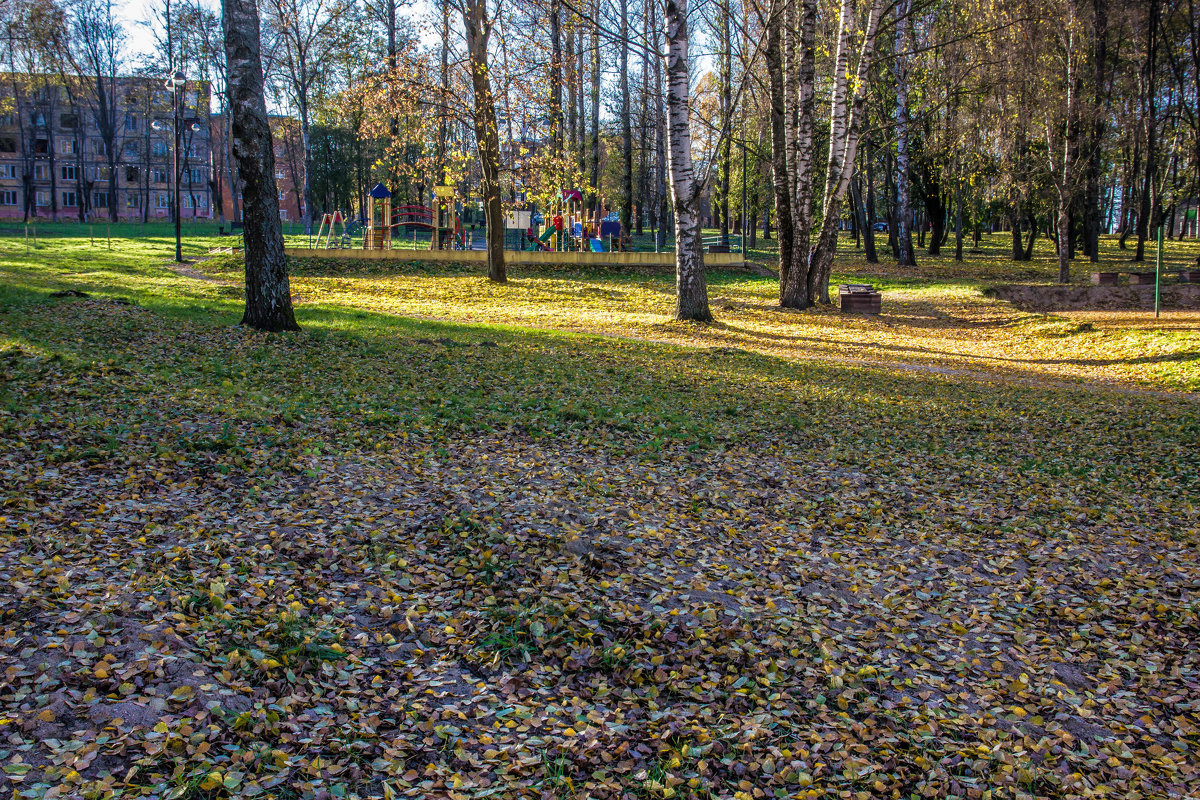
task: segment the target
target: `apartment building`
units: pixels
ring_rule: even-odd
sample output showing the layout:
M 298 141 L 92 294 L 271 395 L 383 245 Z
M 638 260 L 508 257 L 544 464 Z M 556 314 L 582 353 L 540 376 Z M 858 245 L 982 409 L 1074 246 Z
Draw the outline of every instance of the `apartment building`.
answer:
M 117 78 L 107 116 L 101 111 L 92 82 L 81 77 L 34 76 L 0 72 L 0 180 L 0 218 L 106 220 L 114 215 L 120 220 L 170 219 L 174 192 L 171 177 L 174 158 L 172 92 L 164 87 L 161 78 L 136 76 Z M 210 87 L 207 81 L 188 81 L 180 96 L 179 188 L 182 220 L 212 218 L 212 141 L 209 115 Z
M 269 119 L 275 153 L 275 179 L 279 200 L 281 220 L 286 222 L 303 220 L 303 210 L 304 162 L 302 140 L 298 121 L 292 117 L 281 115 L 271 115 Z M 215 200 L 227 219 L 239 219 L 234 213 L 230 184 L 229 155 L 225 150 L 225 137 L 229 129 L 226 115 L 214 114 L 211 118 L 211 138 L 213 151 Z M 240 191 L 238 197 L 240 207 Z

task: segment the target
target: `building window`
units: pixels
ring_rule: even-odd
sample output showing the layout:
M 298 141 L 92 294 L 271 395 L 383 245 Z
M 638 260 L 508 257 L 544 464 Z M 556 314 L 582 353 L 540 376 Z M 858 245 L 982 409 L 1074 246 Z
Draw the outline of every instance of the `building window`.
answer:
M 284 208 L 279 209 L 280 219 L 286 221 L 288 218 L 288 211 Z
M 11 137 L 0 138 L 0 153 L 16 153 L 17 149 L 16 144 L 16 139 Z
M 76 179 L 76 165 L 62 165 L 60 171 L 61 179 L 65 181 Z
M 140 171 L 138 167 L 134 166 L 127 166 L 125 169 L 125 180 L 129 183 L 135 183 L 140 180 Z
M 127 157 L 135 158 L 138 156 L 139 150 L 138 143 L 135 141 L 129 141 L 125 143 L 124 152 Z
M 194 184 L 202 184 L 205 182 L 206 178 L 205 172 L 203 168 L 192 168 L 189 173 L 190 182 Z
M 285 178 L 285 173 L 281 170 L 277 170 L 275 173 L 275 177 L 277 180 L 281 180 Z
M 49 154 L 50 150 L 48 139 L 34 139 L 34 154 L 41 155 Z
M 34 127 L 44 127 L 46 124 L 45 114 L 39 111 L 34 111 L 31 116 L 31 122 Z
M 17 179 L 17 167 L 13 164 L 2 164 L 0 167 L 0 179 Z
M 136 132 L 138 129 L 138 120 L 136 116 L 132 115 L 127 115 L 125 118 L 125 130 L 131 132 Z
M 49 180 L 49 168 L 47 164 L 41 163 L 34 165 L 34 180 Z
M 164 157 L 168 154 L 169 150 L 167 142 L 163 141 L 157 141 L 153 143 L 152 152 L 154 156 Z
M 76 152 L 76 141 L 73 139 L 64 139 L 60 141 L 59 153 L 65 155 L 74 155 Z
M 168 173 L 166 169 L 155 168 L 152 173 L 152 180 L 156 183 L 168 183 Z
M 95 169 L 95 179 L 99 181 L 100 180 L 106 181 L 110 179 L 111 171 L 108 166 L 97 166 Z
M 129 194 L 127 197 L 127 207 L 139 209 L 142 207 L 142 196 L 139 194 Z
M 7 206 L 13 206 L 17 205 L 17 192 L 14 190 L 2 190 L 0 193 L 0 205 Z
M 93 207 L 98 208 L 109 208 L 109 192 L 95 192 L 93 196 Z
M 103 156 L 108 154 L 108 147 L 106 142 L 100 140 L 93 143 L 94 154 Z
M 50 193 L 45 191 L 37 191 L 35 197 L 36 206 L 41 207 L 47 207 L 50 203 Z
M 73 191 L 64 191 L 61 196 L 62 198 L 62 207 L 76 207 L 76 193 Z
M 155 193 L 155 207 L 158 209 L 164 209 L 169 208 L 169 195 L 166 193 Z
M 67 129 L 72 129 L 77 128 L 78 120 L 75 114 L 60 114 L 60 127 Z
M 13 114 L 0 114 L 0 126 L 11 126 L 15 124 L 15 118 Z

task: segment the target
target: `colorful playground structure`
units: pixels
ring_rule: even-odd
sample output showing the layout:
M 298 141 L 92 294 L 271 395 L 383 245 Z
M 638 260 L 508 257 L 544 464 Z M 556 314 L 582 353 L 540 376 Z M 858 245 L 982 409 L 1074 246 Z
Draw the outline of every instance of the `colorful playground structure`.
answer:
M 433 207 L 416 204 L 392 206 L 393 193 L 381 182 L 371 189 L 368 213 L 362 221 L 347 221 L 340 211 L 323 215 L 316 239 L 316 249 L 350 249 L 355 235 L 361 231 L 363 250 L 392 250 L 395 242 L 406 241 L 410 235 L 415 246 L 418 233 L 428 233 L 428 251 L 465 251 L 483 248 L 463 224 L 460 204 L 453 186 L 435 186 Z M 632 252 L 631 238 L 612 214 L 604 218 L 601 205 L 589 214 L 584 208 L 583 193 L 580 189 L 565 189 L 539 218 L 529 209 L 509 211 L 506 217 L 506 239 L 515 250 L 530 252 L 589 253 Z
M 583 193 L 577 189 L 561 190 L 559 201 L 549 208 L 538 233 L 534 223 L 527 223 L 524 251 L 571 252 L 594 252 L 627 251 L 631 249 L 631 239 L 622 232 L 619 221 L 601 219 L 599 208 L 590 220 L 583 208 Z
M 419 205 L 404 205 L 393 209 L 391 202 L 392 192 L 380 182 L 370 191 L 371 203 L 370 212 L 363 238 L 363 248 L 379 250 L 391 249 L 393 240 L 398 232 L 414 234 L 418 231 L 428 231 L 430 236 L 429 250 L 470 250 L 470 237 L 463 227 L 453 186 L 436 186 L 435 191 L 435 205 L 431 207 Z

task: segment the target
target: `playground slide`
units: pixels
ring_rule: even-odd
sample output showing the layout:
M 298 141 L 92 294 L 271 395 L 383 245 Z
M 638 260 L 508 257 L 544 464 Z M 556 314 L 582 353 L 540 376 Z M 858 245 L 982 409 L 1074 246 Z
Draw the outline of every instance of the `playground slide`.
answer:
M 591 252 L 600 253 L 606 252 L 604 247 L 603 240 L 598 238 L 592 238 L 590 240 Z
M 525 249 L 527 252 L 532 251 L 548 251 L 551 249 L 549 245 L 549 239 L 557 231 L 552 225 L 544 232 L 529 244 Z

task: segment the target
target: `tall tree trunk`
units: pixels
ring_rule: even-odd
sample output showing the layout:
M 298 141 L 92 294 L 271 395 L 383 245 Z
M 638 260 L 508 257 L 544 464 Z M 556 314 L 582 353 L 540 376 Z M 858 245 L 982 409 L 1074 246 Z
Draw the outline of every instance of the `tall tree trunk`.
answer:
M 898 266 L 916 266 L 912 237 L 912 212 L 910 200 L 909 148 L 908 70 L 907 57 L 901 54 L 907 45 L 908 16 L 911 8 L 911 0 L 900 0 L 897 9 L 896 40 L 896 56 L 893 67 L 896 85 L 897 106 L 895 115 L 897 148 L 896 170 L 897 190 L 897 236 L 899 251 Z
M 619 74 L 620 109 L 619 114 L 622 140 L 621 203 L 619 212 L 622 235 L 629 235 L 631 231 L 631 207 L 633 198 L 632 175 L 632 152 L 631 107 L 628 74 L 628 52 L 629 21 L 628 10 L 629 0 L 618 0 L 620 21 Z
M 815 123 L 815 28 L 817 13 L 817 0 L 803 0 L 798 4 L 800 13 L 798 51 L 790 59 L 796 66 L 784 73 L 794 72 L 795 80 L 794 132 L 790 144 L 795 166 L 791 168 L 792 256 L 781 300 L 781 306 L 800 309 L 812 306 L 812 297 L 809 291 L 809 254 L 812 232 L 813 159 Z
M 597 25 L 593 25 L 591 41 L 592 52 L 591 99 L 591 166 L 590 185 L 595 195 L 593 199 L 593 209 L 599 209 L 600 169 L 600 96 L 601 66 L 599 40 L 599 29 Z M 600 0 L 595 0 L 593 18 L 598 21 L 600 17 Z
M 1157 130 L 1155 97 L 1158 31 L 1159 19 L 1159 0 L 1147 0 L 1147 21 L 1146 28 L 1147 44 L 1145 58 L 1139 82 L 1140 86 L 1145 140 L 1145 163 L 1139 208 L 1137 230 L 1138 238 L 1134 261 L 1141 262 L 1145 260 L 1145 244 L 1151 233 L 1152 197 L 1157 176 Z
M 274 174 L 274 151 L 264 95 L 264 79 L 260 56 L 260 26 L 257 5 L 251 0 L 223 0 L 224 45 L 232 113 L 231 125 L 234 153 L 243 182 L 246 303 L 242 324 L 268 331 L 298 330 L 292 306 Z
M 873 0 L 867 19 L 856 74 L 852 83 L 849 74 L 851 39 L 855 17 L 853 0 L 844 0 L 841 20 L 835 81 L 831 107 L 830 139 L 823 207 L 824 215 L 820 233 L 809 259 L 809 297 L 814 301 L 830 303 L 828 288 L 837 241 L 837 230 L 842 203 L 848 191 L 857 159 L 860 121 L 865 104 L 869 73 L 873 60 L 878 23 L 886 0 Z
M 641 84 L 639 94 L 638 153 L 638 173 L 636 186 L 637 196 L 635 205 L 634 222 L 635 233 L 639 236 L 643 236 L 649 190 L 649 163 L 650 110 L 649 105 L 650 89 L 649 82 L 650 78 L 649 57 L 644 51 L 641 58 Z
M 587 72 L 585 45 L 586 38 L 581 26 L 577 35 L 577 76 L 575 88 L 575 101 L 578 110 L 577 139 L 576 148 L 580 176 L 587 176 L 587 112 L 584 89 L 585 76 Z
M 786 117 L 790 105 L 785 100 L 785 84 L 782 42 L 783 15 L 780 3 L 788 0 L 775 0 L 770 7 L 767 20 L 766 42 L 764 58 L 769 77 L 770 103 L 770 117 L 772 144 L 772 183 L 778 230 L 780 293 L 781 301 L 791 262 L 793 248 L 791 198 L 788 151 L 788 136 L 786 132 L 789 122 Z M 764 228 L 764 239 L 769 238 L 768 232 Z
M 559 0 L 550 0 L 549 28 L 551 48 L 550 79 L 550 109 L 551 139 L 555 156 L 565 156 L 562 98 L 563 80 L 563 59 L 561 29 L 561 20 L 562 10 Z
M 963 262 L 963 224 L 962 201 L 963 194 L 961 182 L 956 186 L 954 203 L 955 209 L 955 262 Z
M 874 174 L 874 157 L 872 140 L 868 137 L 865 142 L 864 155 L 866 170 L 866 187 L 865 226 L 864 230 L 866 259 L 868 263 L 878 263 L 878 256 L 876 250 L 874 225 L 876 218 L 876 204 Z
M 925 211 L 931 226 L 929 245 L 927 252 L 931 256 L 939 256 L 946 230 L 946 216 L 947 210 L 940 179 L 930 168 L 925 181 Z
M 1038 223 L 1031 209 L 1028 213 L 1028 222 L 1030 230 L 1029 237 L 1021 260 L 1027 262 L 1031 261 L 1033 256 L 1035 242 L 1037 237 L 1038 229 Z
M 573 154 L 578 151 L 577 144 L 578 108 L 576 102 L 576 85 L 578 80 L 577 55 L 575 44 L 575 33 L 576 27 L 574 15 L 570 14 L 568 18 L 565 35 L 566 99 L 566 131 L 564 155 Z
M 1065 60 L 1067 96 L 1063 124 L 1063 138 L 1060 146 L 1056 147 L 1049 122 L 1047 126 L 1047 151 L 1050 162 L 1050 170 L 1058 195 L 1057 226 L 1057 255 L 1059 266 L 1058 279 L 1060 283 L 1068 283 L 1070 279 L 1069 262 L 1072 256 L 1073 244 L 1073 209 L 1076 201 L 1075 176 L 1079 129 L 1076 112 L 1076 105 L 1079 87 L 1076 51 L 1076 35 L 1070 19 L 1066 33 Z M 1055 164 L 1054 151 L 1061 149 L 1060 163 Z
M 472 115 L 481 170 L 481 192 L 484 204 L 488 269 L 488 278 L 494 282 L 503 283 L 507 281 L 504 247 L 504 224 L 499 170 L 500 152 L 494 97 L 490 83 L 488 63 L 488 48 L 492 24 L 487 14 L 487 0 L 466 0 L 463 7 L 470 76 L 472 82 L 474 102 Z
M 699 206 L 701 187 L 696 185 L 691 150 L 689 101 L 690 83 L 688 55 L 689 43 L 687 0 L 666 0 L 664 17 L 667 52 L 666 56 L 668 140 L 670 183 L 674 206 L 677 292 L 676 319 L 708 322 L 713 318 L 709 307 L 703 258 Z
M 730 194 L 732 166 L 732 149 L 731 120 L 733 111 L 732 82 L 732 43 L 730 21 L 730 8 L 728 0 L 722 0 L 718 10 L 720 21 L 718 27 L 719 34 L 718 47 L 719 68 L 718 73 L 720 117 L 724 135 L 721 142 L 718 186 L 720 213 L 720 226 L 721 244 L 728 246 L 730 234 Z
M 1087 177 L 1084 195 L 1084 253 L 1093 264 L 1099 261 L 1099 238 L 1101 223 L 1101 177 L 1103 154 L 1103 141 L 1105 134 L 1105 114 L 1107 103 L 1107 10 L 1108 0 L 1092 0 L 1091 52 L 1093 89 L 1087 130 L 1086 173 Z
M 665 233 L 669 212 L 667 190 L 667 168 L 665 92 L 663 83 L 662 60 L 656 47 L 653 62 L 656 104 L 655 109 L 655 190 L 656 250 L 662 250 L 666 244 Z M 648 40 L 656 43 L 660 41 L 656 12 L 657 2 L 648 2 L 649 30 Z
M 1025 261 L 1022 237 L 1022 228 L 1023 222 L 1021 212 L 1019 206 L 1014 205 L 1009 208 L 1009 216 L 1011 223 L 1012 255 L 1012 261 L 1017 262 Z

